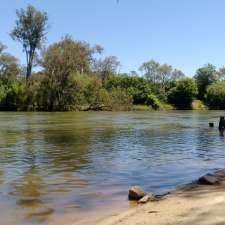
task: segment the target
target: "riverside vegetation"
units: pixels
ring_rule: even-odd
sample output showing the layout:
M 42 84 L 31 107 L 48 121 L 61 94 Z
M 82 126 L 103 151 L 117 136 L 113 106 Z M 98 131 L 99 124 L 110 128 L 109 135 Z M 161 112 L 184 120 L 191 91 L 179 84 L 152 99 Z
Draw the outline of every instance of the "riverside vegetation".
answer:
M 6 46 L 0 43 L 0 110 L 5 111 L 62 111 L 85 110 L 147 110 L 152 109 L 157 110 L 180 109 L 204 109 L 207 107 L 210 109 L 225 109 L 225 67 L 218 69 L 211 64 L 207 64 L 197 70 L 193 78 L 188 77 L 181 71 L 167 64 L 161 64 L 153 60 L 145 62 L 139 67 L 140 75 L 135 71 L 125 74 L 119 73 L 120 61 L 114 56 L 102 57 L 103 49 L 100 45 L 92 46 L 87 42 L 74 40 L 71 36 L 65 35 L 61 40 L 46 47 L 43 46 L 48 28 L 48 19 L 47 14 L 36 9 L 29 4 L 26 9 L 21 9 L 17 11 L 17 18 L 15 26 L 10 34 L 13 39 L 21 44 L 26 56 L 26 66 L 20 65 L 18 59 L 6 51 Z M 36 65 L 38 69 L 34 71 Z

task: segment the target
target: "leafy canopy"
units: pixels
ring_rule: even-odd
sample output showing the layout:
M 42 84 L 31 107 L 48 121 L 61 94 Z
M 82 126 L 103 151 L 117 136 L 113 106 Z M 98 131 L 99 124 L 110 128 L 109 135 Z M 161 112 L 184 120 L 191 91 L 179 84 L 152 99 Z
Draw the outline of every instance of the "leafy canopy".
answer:
M 14 28 L 11 33 L 11 36 L 13 40 L 19 41 L 22 45 L 26 55 L 27 69 L 27 73 L 26 75 L 28 79 L 31 75 L 32 69 L 35 56 L 36 50 L 41 48 L 42 43 L 45 38 L 47 27 L 47 22 L 48 18 L 46 13 L 36 10 L 32 5 L 28 5 L 26 9 L 21 9 L 16 11 L 17 17 L 16 24 Z

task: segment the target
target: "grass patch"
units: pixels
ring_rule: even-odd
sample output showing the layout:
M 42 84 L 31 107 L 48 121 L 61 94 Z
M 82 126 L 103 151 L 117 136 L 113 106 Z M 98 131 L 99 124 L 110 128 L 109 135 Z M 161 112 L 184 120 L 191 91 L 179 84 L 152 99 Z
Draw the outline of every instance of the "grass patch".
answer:
M 155 111 L 151 106 L 145 105 L 133 105 L 131 109 L 133 111 Z M 157 110 L 161 111 L 165 111 L 174 110 L 174 107 L 172 105 L 165 103 L 160 102 L 160 108 Z
M 208 109 L 206 105 L 200 100 L 194 100 L 192 103 L 192 109 L 195 110 L 207 110 Z
M 133 111 L 153 111 L 153 109 L 147 105 L 133 105 L 131 109 Z

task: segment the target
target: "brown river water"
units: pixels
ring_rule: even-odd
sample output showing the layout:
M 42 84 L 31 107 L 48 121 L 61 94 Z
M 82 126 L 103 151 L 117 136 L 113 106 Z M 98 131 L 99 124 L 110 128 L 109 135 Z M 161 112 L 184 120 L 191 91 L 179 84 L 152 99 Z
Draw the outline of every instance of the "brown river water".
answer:
M 74 113 L 12 113 L 0 112 L 0 225 L 28 224 L 53 225 L 78 224 L 84 217 L 91 220 L 92 216 L 98 214 L 104 215 L 103 211 L 113 212 L 131 207 L 127 199 L 127 191 L 130 186 L 138 184 L 142 186 L 148 191 L 153 191 L 158 193 L 172 189 L 179 185 L 187 183 L 201 175 L 219 168 L 223 168 L 225 164 L 225 139 L 219 135 L 217 128 L 208 128 L 208 122 L 212 121 L 217 125 L 218 117 L 225 114 L 223 111 L 196 112 L 190 111 L 175 111 L 171 112 L 96 112 Z

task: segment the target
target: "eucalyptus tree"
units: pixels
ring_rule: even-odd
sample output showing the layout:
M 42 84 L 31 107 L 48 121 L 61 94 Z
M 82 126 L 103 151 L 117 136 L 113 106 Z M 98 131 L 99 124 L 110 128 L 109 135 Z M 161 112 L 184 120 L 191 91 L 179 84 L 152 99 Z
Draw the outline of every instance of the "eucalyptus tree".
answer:
M 154 60 L 150 60 L 150 61 L 145 62 L 141 65 L 139 69 L 144 75 L 146 79 L 154 83 L 154 84 L 158 83 L 159 73 L 158 73 L 159 71 L 160 63 L 159 63 Z
M 218 80 L 223 81 L 225 80 L 225 67 L 220 67 L 222 68 L 219 68 L 218 72 L 217 70 Z
M 174 69 L 172 72 L 171 77 L 172 81 L 176 81 L 181 79 L 185 77 L 185 75 L 182 71 L 178 69 Z
M 16 11 L 17 17 L 16 24 L 10 35 L 11 35 L 12 39 L 20 42 L 26 55 L 26 62 L 27 66 L 26 71 L 26 78 L 30 77 L 32 72 L 32 68 L 34 64 L 35 55 L 37 52 L 37 50 L 41 48 L 42 43 L 44 40 L 46 35 L 48 18 L 46 13 L 38 10 L 33 6 L 32 5 L 28 5 L 26 9 L 21 9 Z
M 171 65 L 166 64 L 162 64 L 162 66 L 161 64 L 158 70 L 158 80 L 162 87 L 165 87 L 166 83 L 171 80 L 172 73 L 173 69 Z
M 91 47 L 89 44 L 83 41 L 79 41 L 73 40 L 73 38 L 67 35 L 68 36 L 63 37 L 61 41 L 52 44 L 42 52 L 42 57 L 39 63 L 42 65 L 45 76 L 44 82 L 42 82 L 43 101 L 43 105 L 47 105 L 49 111 L 56 110 L 71 110 L 73 107 L 76 100 L 75 91 L 77 89 L 75 80 L 78 75 L 89 74 L 91 70 L 91 66 L 94 59 L 94 54 L 102 49 L 98 46 Z
M 206 93 L 206 91 L 208 86 L 213 83 L 218 79 L 218 75 L 215 66 L 211 64 L 207 64 L 197 70 L 195 75 L 194 77 L 196 81 L 198 88 L 198 97 L 203 100 Z
M 19 74 L 20 68 L 19 69 L 18 59 L 12 55 L 6 52 L 5 53 L 6 46 L 4 45 L 0 42 L 0 71 L 1 81 L 4 80 L 16 79 L 14 78 Z
M 103 82 L 104 82 L 112 75 L 116 74 L 120 65 L 120 62 L 116 56 L 109 56 L 102 59 L 95 60 L 95 62 L 93 66 L 94 68 L 93 67 L 94 72 L 98 74 Z

